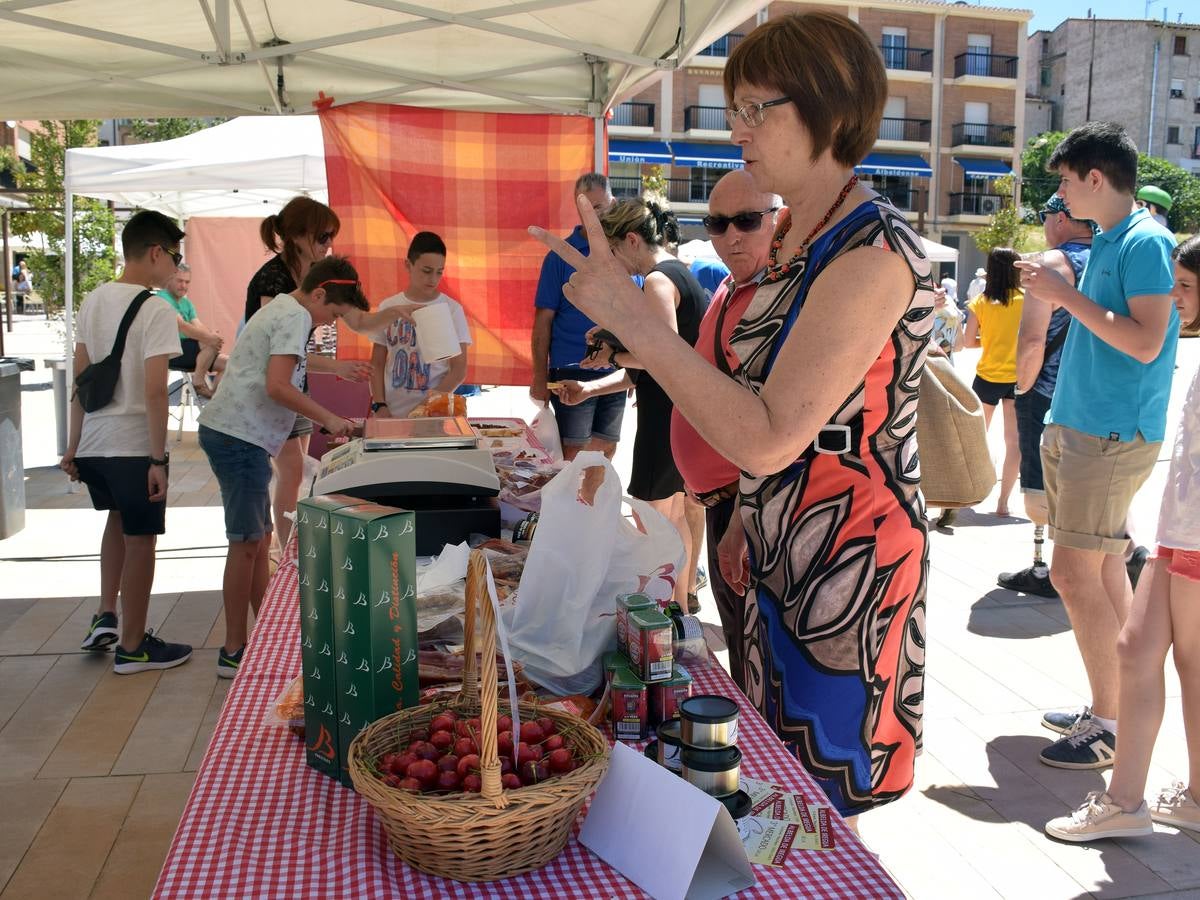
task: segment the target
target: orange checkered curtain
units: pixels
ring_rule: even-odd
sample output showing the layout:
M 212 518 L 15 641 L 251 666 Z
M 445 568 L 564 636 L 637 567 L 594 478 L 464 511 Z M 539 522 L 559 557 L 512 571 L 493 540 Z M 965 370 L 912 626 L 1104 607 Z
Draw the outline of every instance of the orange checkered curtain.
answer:
M 366 103 L 357 103 L 321 112 L 330 203 L 342 222 L 334 244 L 335 252 L 349 256 L 359 272 L 372 306 L 405 288 L 408 276 L 403 263 L 411 236 L 426 229 L 440 234 L 449 254 L 441 290 L 463 304 L 472 332 L 467 383 L 528 385 L 533 302 L 545 247 L 528 236 L 527 225 L 537 224 L 564 235 L 579 223 L 570 189 L 577 176 L 594 168 L 594 120 L 580 116 L 481 113 Z M 370 358 L 370 341 L 340 326 L 338 357 Z

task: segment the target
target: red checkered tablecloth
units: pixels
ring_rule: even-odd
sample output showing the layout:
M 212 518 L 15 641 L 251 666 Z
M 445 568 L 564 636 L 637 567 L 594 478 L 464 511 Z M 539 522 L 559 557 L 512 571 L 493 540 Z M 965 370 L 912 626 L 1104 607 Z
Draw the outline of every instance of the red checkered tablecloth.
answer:
M 636 898 L 644 892 L 572 838 L 562 853 L 546 867 L 524 875 L 488 884 L 465 884 L 420 873 L 393 856 L 368 804 L 353 792 L 305 765 L 302 742 L 285 729 L 264 725 L 264 715 L 274 699 L 300 670 L 298 591 L 295 563 L 284 563 L 272 580 L 242 665 L 228 695 L 157 883 L 155 898 L 465 898 Z M 792 852 L 785 868 L 755 866 L 756 886 L 739 893 L 739 897 L 792 898 L 903 897 L 903 893 L 848 827 L 835 815 L 836 848 L 826 852 Z M 696 691 L 740 698 L 739 740 L 743 774 L 789 787 L 817 803 L 824 796 L 718 665 L 693 672 Z

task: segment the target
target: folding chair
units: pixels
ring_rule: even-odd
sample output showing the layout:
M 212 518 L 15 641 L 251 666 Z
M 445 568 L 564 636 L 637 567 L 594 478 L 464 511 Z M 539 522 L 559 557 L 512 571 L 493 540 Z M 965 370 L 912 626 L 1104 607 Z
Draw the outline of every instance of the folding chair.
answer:
M 169 363 L 169 372 L 179 372 L 184 376 L 181 380 L 179 388 L 179 399 L 177 412 L 171 412 L 171 416 L 177 421 L 177 442 L 182 441 L 182 433 L 185 416 L 191 411 L 193 419 L 197 416 L 197 411 L 199 407 L 199 399 L 192 381 L 192 368 L 187 368 Z M 174 390 L 169 387 L 169 396 Z

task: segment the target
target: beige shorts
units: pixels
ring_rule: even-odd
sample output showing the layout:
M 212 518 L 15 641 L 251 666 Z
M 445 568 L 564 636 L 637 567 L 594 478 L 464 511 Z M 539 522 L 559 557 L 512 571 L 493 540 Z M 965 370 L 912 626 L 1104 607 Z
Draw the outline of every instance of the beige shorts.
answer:
M 1128 543 L 1126 520 L 1133 498 L 1153 469 L 1162 443 L 1147 443 L 1141 435 L 1128 442 L 1102 438 L 1059 425 L 1046 425 L 1042 440 L 1041 450 L 1051 536 L 1056 545 L 1111 554 L 1124 554 Z

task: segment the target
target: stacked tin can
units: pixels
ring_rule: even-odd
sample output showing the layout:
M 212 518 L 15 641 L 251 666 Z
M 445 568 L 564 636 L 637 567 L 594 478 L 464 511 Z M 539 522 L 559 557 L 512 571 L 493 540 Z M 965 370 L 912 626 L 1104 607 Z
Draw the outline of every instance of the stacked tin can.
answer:
M 672 621 L 660 611 L 656 602 L 645 594 L 619 595 L 616 608 L 617 651 L 605 655 L 603 662 L 611 700 L 611 721 L 614 739 L 632 742 L 645 741 L 657 725 L 676 716 L 679 702 L 690 695 L 692 679 L 684 669 L 674 663 Z

